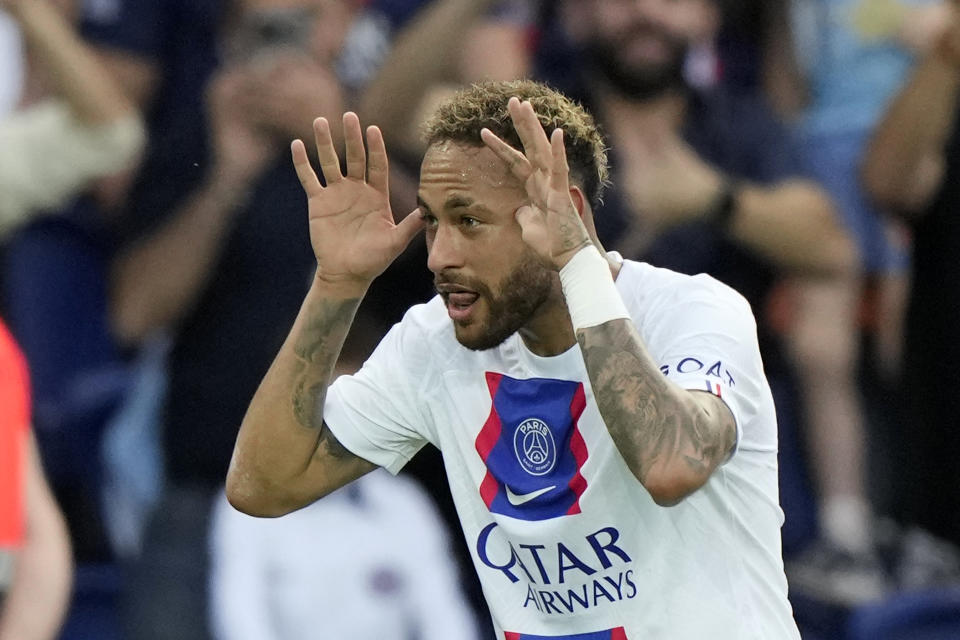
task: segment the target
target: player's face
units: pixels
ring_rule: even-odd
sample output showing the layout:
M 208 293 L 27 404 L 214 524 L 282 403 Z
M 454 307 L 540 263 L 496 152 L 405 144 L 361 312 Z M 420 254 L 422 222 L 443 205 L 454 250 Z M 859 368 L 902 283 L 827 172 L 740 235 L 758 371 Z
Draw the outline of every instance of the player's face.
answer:
M 596 73 L 604 77 L 617 89 L 631 96 L 641 98 L 655 96 L 681 82 L 688 45 L 701 26 L 707 7 L 706 0 L 591 0 L 589 9 L 577 15 L 587 22 L 580 27 L 585 33 L 583 41 L 585 53 Z
M 558 295 L 558 279 L 555 272 L 544 265 L 523 241 L 514 212 L 529 201 L 520 182 L 509 173 L 507 166 L 485 147 L 473 147 L 448 142 L 431 146 L 426 152 L 421 168 L 419 200 L 427 225 L 428 266 L 434 274 L 436 287 L 445 303 L 459 342 L 470 349 L 481 350 L 496 347 L 511 335 L 525 327 L 543 310 L 545 303 Z

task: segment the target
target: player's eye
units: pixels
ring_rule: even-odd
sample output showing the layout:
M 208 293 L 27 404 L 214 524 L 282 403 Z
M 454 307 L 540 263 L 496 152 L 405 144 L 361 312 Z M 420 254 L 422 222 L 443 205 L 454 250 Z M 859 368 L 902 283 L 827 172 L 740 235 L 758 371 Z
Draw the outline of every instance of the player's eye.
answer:
M 421 212 L 420 216 L 425 223 L 426 227 L 431 229 L 436 227 L 438 222 L 437 218 L 433 215 Z
M 465 227 L 470 228 L 474 228 L 480 225 L 480 221 L 477 219 L 470 216 L 461 216 L 461 224 Z

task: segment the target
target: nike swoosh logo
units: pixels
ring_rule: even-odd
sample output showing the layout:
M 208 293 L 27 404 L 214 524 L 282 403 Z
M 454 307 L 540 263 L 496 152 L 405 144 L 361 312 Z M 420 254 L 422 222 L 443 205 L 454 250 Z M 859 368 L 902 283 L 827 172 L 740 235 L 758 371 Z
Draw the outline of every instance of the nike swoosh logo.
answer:
M 505 486 L 507 498 L 510 504 L 514 506 L 520 506 L 550 491 L 555 488 L 555 485 L 524 494 L 519 495 L 512 492 L 508 485 L 503 485 Z

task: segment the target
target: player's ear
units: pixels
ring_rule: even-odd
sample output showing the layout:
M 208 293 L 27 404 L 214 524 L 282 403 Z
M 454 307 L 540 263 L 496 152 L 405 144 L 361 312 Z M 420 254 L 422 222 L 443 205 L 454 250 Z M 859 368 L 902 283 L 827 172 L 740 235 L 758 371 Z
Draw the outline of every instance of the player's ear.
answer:
M 571 185 L 569 190 L 571 199 L 591 239 L 598 247 L 601 246 L 599 242 L 594 222 L 592 208 L 588 199 L 585 194 L 579 186 Z
M 570 197 L 579 215 L 582 220 L 589 206 L 588 201 L 584 193 L 580 187 L 572 184 L 569 189 Z

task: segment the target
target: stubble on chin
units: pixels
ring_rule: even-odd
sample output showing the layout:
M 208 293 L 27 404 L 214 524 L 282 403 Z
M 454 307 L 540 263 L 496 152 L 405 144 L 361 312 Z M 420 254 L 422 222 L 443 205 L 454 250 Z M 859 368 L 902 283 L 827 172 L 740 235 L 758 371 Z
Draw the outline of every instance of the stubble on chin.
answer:
M 476 351 L 482 351 L 498 347 L 511 336 L 527 325 L 536 312 L 549 298 L 553 285 L 553 272 L 542 264 L 535 256 L 530 255 L 498 286 L 496 295 L 486 288 L 480 295 L 477 304 L 483 303 L 486 307 L 484 316 L 475 320 L 472 324 L 480 323 L 479 331 L 474 332 L 475 337 L 470 339 L 463 335 L 462 326 L 455 324 L 455 331 L 458 341 L 467 348 Z

